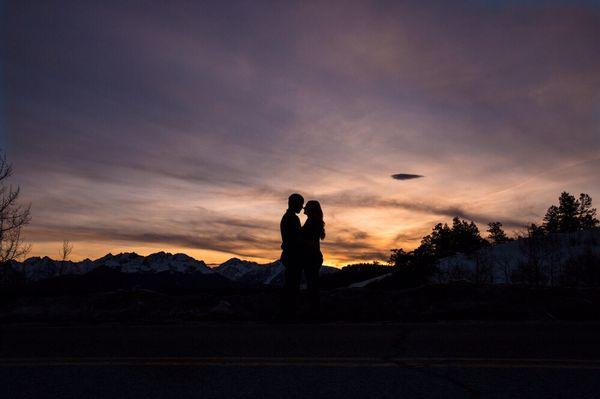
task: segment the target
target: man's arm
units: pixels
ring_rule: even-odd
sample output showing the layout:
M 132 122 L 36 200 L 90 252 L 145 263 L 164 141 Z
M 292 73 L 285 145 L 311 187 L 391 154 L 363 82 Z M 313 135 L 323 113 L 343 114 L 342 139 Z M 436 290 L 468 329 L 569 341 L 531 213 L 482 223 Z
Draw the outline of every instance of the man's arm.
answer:
M 289 222 L 289 237 L 288 237 L 291 242 L 291 244 L 294 248 L 298 248 L 301 244 L 302 238 L 302 233 L 300 219 L 294 215 Z

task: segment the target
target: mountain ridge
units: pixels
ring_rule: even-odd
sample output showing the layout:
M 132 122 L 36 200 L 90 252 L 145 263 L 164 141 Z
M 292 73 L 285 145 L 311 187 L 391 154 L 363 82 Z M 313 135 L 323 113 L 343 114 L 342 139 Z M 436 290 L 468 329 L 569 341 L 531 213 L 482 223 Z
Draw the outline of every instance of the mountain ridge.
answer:
M 76 262 L 68 260 L 63 261 L 53 259 L 47 256 L 41 257 L 31 257 L 21 262 L 12 261 L 8 264 L 16 271 L 22 273 L 28 281 L 39 281 L 66 275 L 85 275 L 95 270 L 104 268 L 127 274 L 162 274 L 166 273 L 189 274 L 217 274 L 231 281 L 254 285 L 275 285 L 282 284 L 284 265 L 278 260 L 263 264 L 234 257 L 214 267 L 210 267 L 203 261 L 182 253 L 172 253 L 162 251 L 145 256 L 132 252 L 125 252 L 114 255 L 110 253 L 94 260 L 88 258 Z M 340 269 L 324 265 L 321 272 L 326 273 L 334 272 Z

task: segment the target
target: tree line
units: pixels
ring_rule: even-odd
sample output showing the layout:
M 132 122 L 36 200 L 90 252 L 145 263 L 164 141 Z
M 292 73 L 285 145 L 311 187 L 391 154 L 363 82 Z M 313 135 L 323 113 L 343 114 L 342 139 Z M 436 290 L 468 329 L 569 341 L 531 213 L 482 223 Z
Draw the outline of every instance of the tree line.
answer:
M 446 223 L 439 223 L 434 226 L 430 234 L 423 237 L 418 247 L 410 252 L 403 249 L 391 249 L 390 264 L 411 273 L 412 277 L 427 276 L 433 269 L 437 260 L 459 253 L 470 253 L 489 246 L 502 244 L 520 238 L 531 238 L 549 235 L 555 233 L 567 233 L 594 228 L 599 226 L 596 209 L 592 207 L 592 198 L 587 194 L 581 193 L 578 198 L 566 192 L 562 192 L 558 200 L 558 205 L 553 205 L 548 208 L 541 224 L 531 223 L 524 234 L 518 234 L 514 237 L 509 237 L 503 229 L 501 222 L 497 221 L 488 223 L 487 238 L 482 237 L 478 226 L 472 221 L 467 221 L 457 217 L 453 218 L 451 226 Z

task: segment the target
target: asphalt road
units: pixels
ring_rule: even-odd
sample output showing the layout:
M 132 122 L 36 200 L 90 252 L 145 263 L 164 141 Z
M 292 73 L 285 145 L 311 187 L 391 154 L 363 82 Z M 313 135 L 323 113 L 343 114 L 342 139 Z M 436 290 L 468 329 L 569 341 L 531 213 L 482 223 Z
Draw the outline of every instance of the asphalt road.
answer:
M 424 324 L 315 324 L 287 325 L 206 323 L 185 325 L 1 326 L 0 331 L 0 385 L 8 398 L 245 398 L 404 398 L 600 398 L 600 323 L 444 323 Z

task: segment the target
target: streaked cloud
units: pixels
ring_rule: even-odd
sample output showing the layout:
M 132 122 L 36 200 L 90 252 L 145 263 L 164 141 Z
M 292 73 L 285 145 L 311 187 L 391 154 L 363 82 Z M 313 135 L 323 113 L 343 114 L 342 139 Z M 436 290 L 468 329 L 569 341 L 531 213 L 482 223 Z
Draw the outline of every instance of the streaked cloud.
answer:
M 8 2 L 1 27 L 5 43 L 2 49 L 7 134 L 0 139 L 15 167 L 14 183 L 22 185 L 24 199 L 33 203 L 33 222 L 27 231 L 37 255 L 66 238 L 74 240 L 81 257 L 129 244 L 141 248 L 181 248 L 214 263 L 234 255 L 266 260 L 278 257 L 278 223 L 290 192 L 299 191 L 308 199 L 320 199 L 325 211 L 328 236 L 322 247 L 333 263 L 356 259 L 384 259 L 390 247 L 413 247 L 435 222 L 458 216 L 484 223 L 497 219 L 512 230 L 540 217 L 561 191 L 587 192 L 600 201 L 598 162 L 600 59 L 596 38 L 600 36 L 600 9 L 590 2 L 423 2 L 335 1 L 323 3 L 244 2 L 222 3 L 171 2 L 146 4 L 126 0 L 118 2 Z M 400 171 L 395 179 L 404 181 L 427 176 L 410 183 L 390 184 L 389 169 Z

